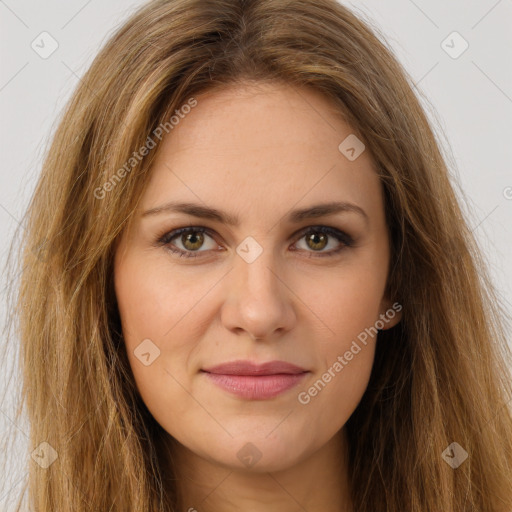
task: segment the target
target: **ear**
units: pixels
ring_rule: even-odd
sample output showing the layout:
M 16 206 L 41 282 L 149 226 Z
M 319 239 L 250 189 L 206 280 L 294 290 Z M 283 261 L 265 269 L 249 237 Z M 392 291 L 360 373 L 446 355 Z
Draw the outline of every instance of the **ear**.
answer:
M 393 303 L 387 297 L 382 300 L 380 308 L 380 313 L 379 320 L 377 320 L 376 325 L 378 325 L 379 330 L 385 330 L 389 329 L 393 327 L 399 323 L 402 317 L 402 311 L 403 307 L 398 301 Z

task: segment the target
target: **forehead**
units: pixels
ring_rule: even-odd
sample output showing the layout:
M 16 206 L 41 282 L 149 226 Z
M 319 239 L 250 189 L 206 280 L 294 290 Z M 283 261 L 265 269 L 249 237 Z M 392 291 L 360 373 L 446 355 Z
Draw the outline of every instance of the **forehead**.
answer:
M 281 84 L 253 84 L 232 87 L 196 96 L 197 105 L 186 114 L 163 139 L 151 172 L 150 182 L 141 203 L 144 209 L 172 200 L 199 202 L 233 211 L 276 209 L 280 205 L 287 210 L 298 204 L 305 205 L 320 202 L 347 200 L 371 207 L 379 207 L 381 199 L 380 184 L 369 152 L 365 151 L 353 162 L 340 153 L 339 144 L 355 131 L 344 122 L 332 103 L 318 91 Z

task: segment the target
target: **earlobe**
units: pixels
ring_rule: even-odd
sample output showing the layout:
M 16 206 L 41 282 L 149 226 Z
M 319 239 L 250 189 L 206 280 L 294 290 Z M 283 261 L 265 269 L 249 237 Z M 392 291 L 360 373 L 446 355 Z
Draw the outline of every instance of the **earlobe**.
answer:
M 402 311 L 403 307 L 400 303 L 395 301 L 392 305 L 390 300 L 386 299 L 382 302 L 381 309 L 381 313 L 379 319 L 376 323 L 379 330 L 386 330 L 391 328 L 398 324 L 401 320 L 402 316 Z

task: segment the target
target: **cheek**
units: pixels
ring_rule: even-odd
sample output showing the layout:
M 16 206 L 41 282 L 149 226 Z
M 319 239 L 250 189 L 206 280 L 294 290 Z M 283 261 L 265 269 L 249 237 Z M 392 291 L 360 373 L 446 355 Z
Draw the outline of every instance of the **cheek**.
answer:
M 341 270 L 323 283 L 319 281 L 316 293 L 309 293 L 307 302 L 326 327 L 324 337 L 318 336 L 315 345 L 318 366 L 315 375 L 302 388 L 298 400 L 302 407 L 306 408 L 314 426 L 321 430 L 326 424 L 333 433 L 346 422 L 357 406 L 367 387 L 373 365 L 376 340 L 376 323 L 379 318 L 381 302 L 385 284 L 385 273 L 379 266 L 365 265 L 360 260 L 357 265 Z
M 385 285 L 385 276 L 381 269 L 371 265 L 365 265 L 360 261 L 353 265 L 347 266 L 314 280 L 314 289 L 312 286 L 313 280 L 306 282 L 302 280 L 300 285 L 295 288 L 300 296 L 305 298 L 304 302 L 319 320 L 325 329 L 326 336 L 324 340 L 330 342 L 323 347 L 330 347 L 326 350 L 332 358 L 333 351 L 343 351 L 349 348 L 351 340 L 356 338 L 365 329 L 375 324 L 379 317 L 382 298 Z
M 385 283 L 378 271 L 371 272 L 362 265 L 358 268 L 344 269 L 324 283 L 324 292 L 311 294 L 308 302 L 328 329 L 325 336 L 316 336 L 315 347 L 317 365 L 315 374 L 301 389 L 301 393 L 297 398 L 298 403 L 307 410 L 307 414 L 312 420 L 312 426 L 321 429 L 328 425 L 327 429 L 333 433 L 346 422 L 355 409 L 366 389 L 373 365 L 375 351 L 376 335 L 375 323 L 379 318 L 379 311 Z
M 374 343 L 357 347 L 350 344 L 348 352 L 352 354 L 350 361 L 345 357 L 346 351 L 338 351 L 330 357 L 328 365 L 300 391 L 297 400 L 304 414 L 308 419 L 308 427 L 313 432 L 322 432 L 328 438 L 336 433 L 346 423 L 357 407 L 367 387 L 372 369 L 374 357 Z
M 201 295 L 200 287 L 189 284 L 179 272 L 169 276 L 169 270 L 160 264 L 146 261 L 141 256 L 127 255 L 121 262 L 116 262 L 115 277 L 115 289 L 122 325 L 123 335 L 128 358 L 133 372 L 137 387 L 144 399 L 159 394 L 158 389 L 161 383 L 170 379 L 164 370 L 169 369 L 175 374 L 176 369 L 185 368 L 186 352 L 184 350 L 191 337 L 175 335 L 189 319 Z M 168 359 L 170 353 L 176 364 L 171 366 Z M 172 351 L 168 350 L 171 339 L 173 344 Z
M 180 434 L 181 425 L 194 409 L 194 403 L 181 385 L 187 386 L 187 363 L 194 344 L 194 336 L 183 332 L 194 318 L 194 307 L 205 292 L 201 286 L 195 285 L 179 273 L 171 274 L 158 263 L 152 264 L 142 259 L 128 256 L 116 267 L 115 278 L 115 289 L 121 318 L 125 347 L 137 390 L 152 416 L 169 431 Z
M 115 289 L 126 342 L 129 348 L 147 338 L 151 339 L 159 346 L 168 345 L 171 339 L 174 348 L 179 348 L 181 343 L 194 336 L 182 337 L 175 336 L 185 325 L 189 328 L 198 322 L 200 304 L 208 292 L 214 285 L 217 278 L 203 274 L 200 279 L 189 272 L 177 270 L 166 264 L 165 260 L 147 261 L 142 257 L 131 256 L 124 259 L 121 265 L 116 268 L 115 281 Z

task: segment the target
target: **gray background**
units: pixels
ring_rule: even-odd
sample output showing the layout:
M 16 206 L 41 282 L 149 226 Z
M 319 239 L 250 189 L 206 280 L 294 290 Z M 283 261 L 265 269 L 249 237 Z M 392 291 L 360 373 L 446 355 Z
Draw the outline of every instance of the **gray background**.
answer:
M 512 310 L 512 227 L 512 174 L 510 166 L 512 149 L 512 69 L 510 65 L 512 42 L 512 0 L 458 0 L 449 2 L 438 0 L 366 0 L 345 2 L 380 30 L 412 78 L 448 156 L 452 173 L 465 197 L 467 218 L 486 255 L 494 281 L 508 310 Z M 100 47 L 114 30 L 143 2 L 115 0 L 70 0 L 66 1 L 0 0 L 0 138 L 1 148 L 0 189 L 0 231 L 1 243 L 0 264 L 4 264 L 10 240 L 26 207 L 40 170 L 42 156 L 54 130 L 62 108 Z M 11 368 L 15 361 L 11 353 L 0 365 L 0 431 L 3 439 L 7 433 L 16 434 L 16 442 L 6 455 L 11 459 L 8 474 L 0 474 L 0 510 L 12 510 L 11 501 L 25 479 L 23 449 L 28 450 L 26 423 L 12 423 L 12 398 L 17 388 L 13 383 L 7 386 L 3 365 Z M 58 42 L 58 49 L 46 59 L 41 58 L 31 46 L 33 40 L 43 51 L 40 33 L 46 31 Z M 2 292 L 0 311 L 5 319 L 4 292 Z M 8 276 L 3 273 L 1 285 L 3 291 Z M 49 38 L 44 40 L 44 49 L 50 49 Z M 465 40 L 469 46 L 459 57 Z M 456 30 L 462 37 L 450 36 Z

